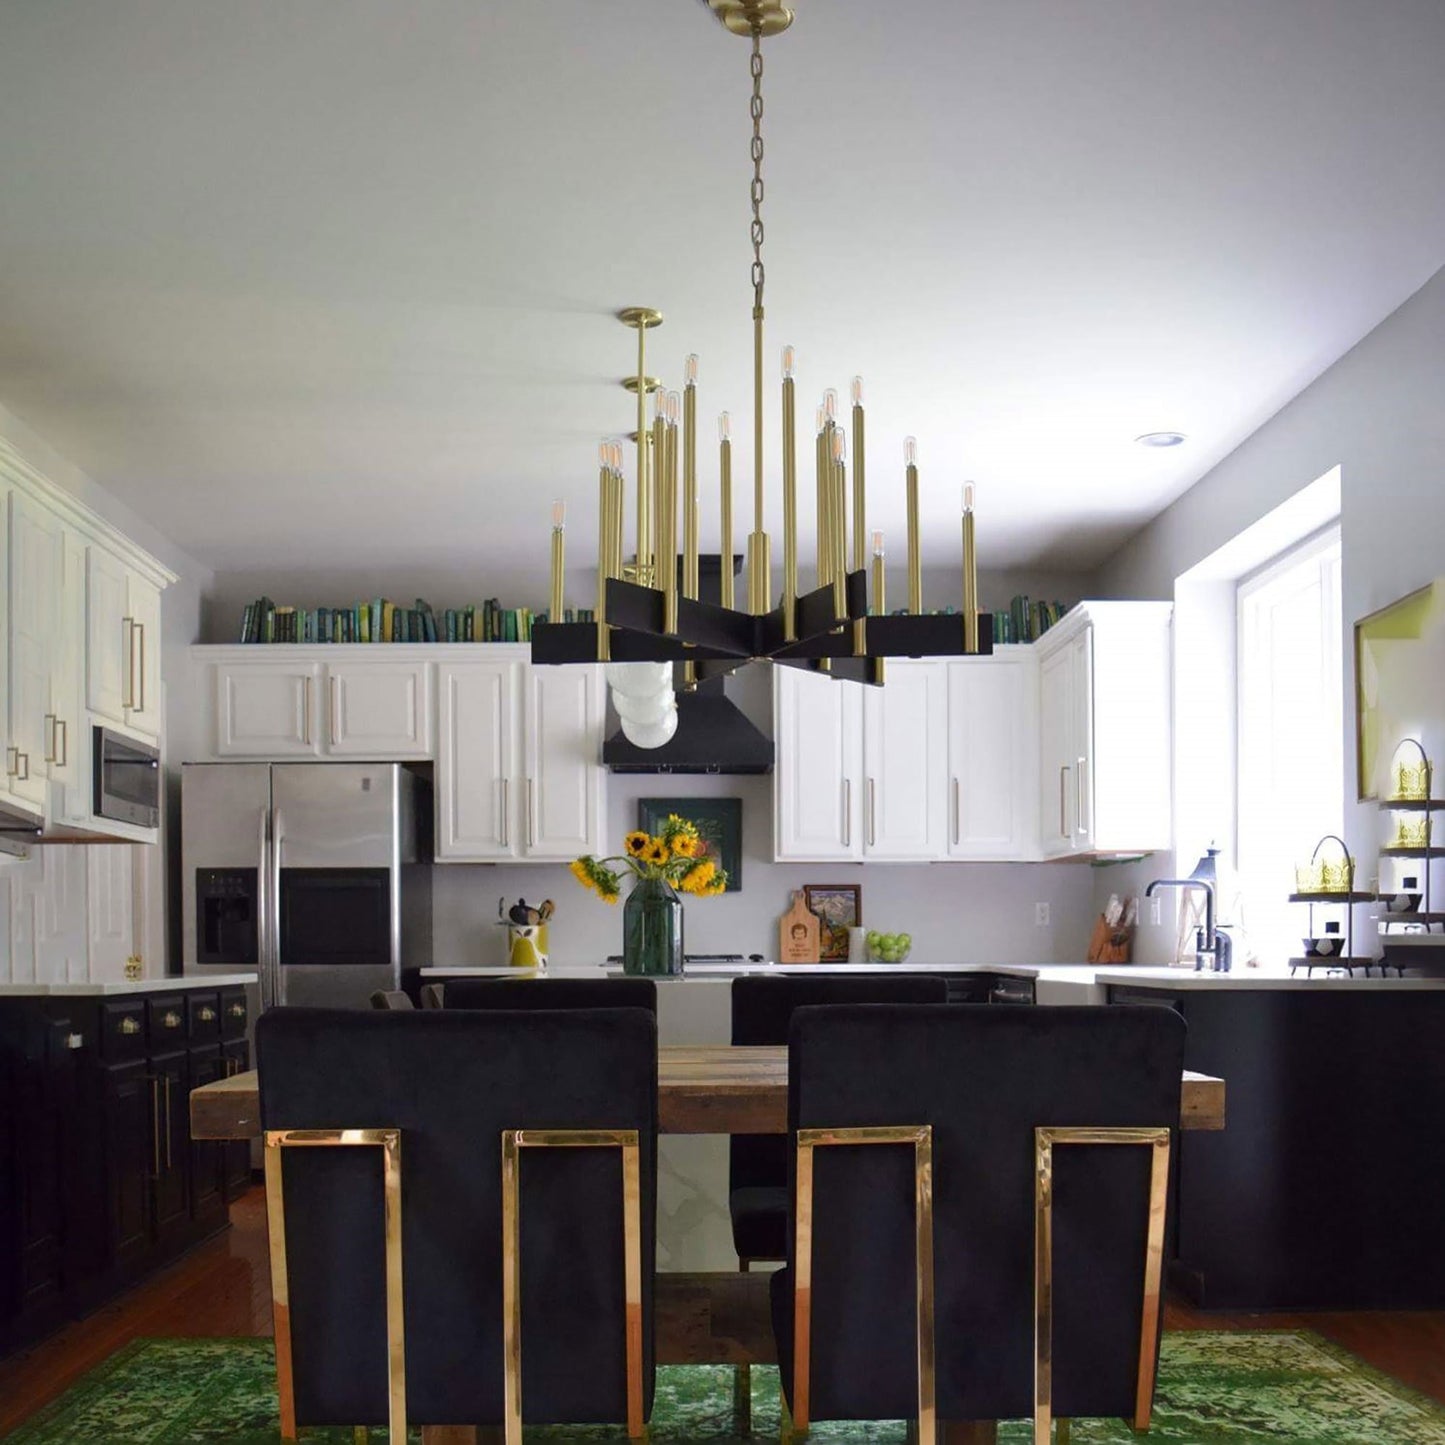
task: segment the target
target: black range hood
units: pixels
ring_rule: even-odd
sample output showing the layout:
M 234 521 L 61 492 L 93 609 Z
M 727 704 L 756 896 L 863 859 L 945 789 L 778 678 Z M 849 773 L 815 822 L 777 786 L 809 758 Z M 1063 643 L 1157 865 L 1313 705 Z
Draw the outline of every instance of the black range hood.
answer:
M 726 695 L 723 677 L 699 682 L 694 692 L 677 691 L 678 727 L 671 741 L 657 749 L 638 748 L 619 730 L 604 742 L 603 764 L 614 772 L 638 774 L 762 774 L 772 771 L 775 746 Z M 704 601 L 719 603 L 722 559 L 717 553 L 699 556 L 699 598 Z M 733 569 L 736 576 L 742 557 L 733 557 Z

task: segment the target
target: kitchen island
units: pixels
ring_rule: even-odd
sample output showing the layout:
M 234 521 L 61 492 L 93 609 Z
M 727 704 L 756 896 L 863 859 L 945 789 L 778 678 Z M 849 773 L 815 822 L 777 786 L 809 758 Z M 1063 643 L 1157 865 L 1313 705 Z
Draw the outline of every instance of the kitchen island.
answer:
M 1223 1133 L 1181 1135 L 1174 1172 L 1177 1197 L 1171 1280 L 1201 1306 L 1213 1309 L 1439 1309 L 1445 1306 L 1445 1237 L 1441 1226 L 1445 1181 L 1445 978 L 1274 977 L 1261 970 L 1218 976 L 1129 968 L 1097 973 L 1111 1002 L 1174 1007 L 1187 1021 L 1186 1067 L 1227 1077 L 1230 1089 L 1229 1124 Z

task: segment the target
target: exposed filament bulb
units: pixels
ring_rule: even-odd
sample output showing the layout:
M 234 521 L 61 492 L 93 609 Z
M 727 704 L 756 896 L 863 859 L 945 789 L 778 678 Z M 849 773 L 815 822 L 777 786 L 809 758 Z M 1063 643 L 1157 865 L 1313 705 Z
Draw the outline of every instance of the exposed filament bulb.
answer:
M 719 439 L 721 443 L 730 443 L 730 414 L 725 411 L 718 416 L 718 425 Z
M 795 348 L 791 345 L 783 346 L 781 361 L 784 380 L 789 380 L 793 379 L 796 357 Z
M 832 422 L 836 419 L 837 409 L 837 393 L 835 389 L 827 388 L 823 395 L 823 411 L 826 421 Z
M 863 403 L 863 380 L 861 376 L 855 376 L 852 380 L 850 391 L 851 395 L 851 403 L 854 408 L 861 407 Z
M 559 499 L 552 502 L 551 514 L 552 527 L 554 531 L 562 531 L 565 526 L 565 501 Z
M 917 442 L 914 436 L 905 437 L 904 448 L 904 459 L 906 467 L 917 467 Z
M 686 357 L 684 365 L 684 381 L 686 387 L 695 387 L 697 383 L 699 359 L 696 353 L 692 353 Z
M 884 533 L 880 530 L 875 530 L 872 535 L 872 555 L 876 558 L 882 559 L 885 555 L 884 544 Z

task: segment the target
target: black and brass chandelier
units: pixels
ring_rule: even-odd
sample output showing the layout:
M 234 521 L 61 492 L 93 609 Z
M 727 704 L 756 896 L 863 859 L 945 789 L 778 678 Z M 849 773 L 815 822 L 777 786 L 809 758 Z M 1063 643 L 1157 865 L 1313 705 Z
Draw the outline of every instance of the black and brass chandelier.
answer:
M 537 623 L 533 629 L 532 658 L 536 663 L 652 663 L 652 678 L 682 662 L 684 687 L 765 660 L 820 672 L 845 680 L 882 684 L 887 657 L 965 656 L 992 652 L 992 617 L 978 611 L 972 484 L 963 492 L 961 611 L 926 615 L 922 602 L 917 447 L 911 436 L 904 445 L 908 586 L 907 611 L 886 614 L 882 532 L 867 532 L 864 400 L 861 378 L 851 386 L 851 440 L 839 418 L 837 392 L 826 391 L 815 418 L 816 542 L 815 587 L 801 593 L 798 562 L 798 485 L 793 347 L 782 350 L 782 598 L 772 602 L 771 540 L 764 527 L 764 289 L 762 41 L 789 28 L 794 14 L 778 0 L 705 0 L 727 30 L 751 40 L 751 218 L 754 364 L 753 413 L 753 527 L 746 544 L 747 609 L 734 605 L 731 429 L 725 412 L 719 422 L 721 596 L 717 603 L 699 599 L 697 357 L 687 357 L 682 392 L 668 391 L 646 372 L 646 335 L 664 319 L 653 308 L 627 307 L 618 318 L 637 333 L 637 372 L 622 384 L 636 394 L 637 420 L 633 558 L 624 561 L 624 483 L 621 442 L 605 441 L 600 448 L 596 621 Z M 562 617 L 565 530 L 558 510 L 552 519 L 551 619 Z

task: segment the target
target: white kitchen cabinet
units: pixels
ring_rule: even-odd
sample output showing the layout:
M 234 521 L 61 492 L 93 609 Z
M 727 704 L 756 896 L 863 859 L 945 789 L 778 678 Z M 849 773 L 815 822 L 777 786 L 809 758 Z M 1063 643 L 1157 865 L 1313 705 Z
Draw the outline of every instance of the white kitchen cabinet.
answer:
M 519 857 L 519 833 L 515 823 L 517 779 L 520 773 L 518 747 L 519 680 L 524 664 L 515 660 L 438 665 L 439 724 L 436 776 L 436 856 L 439 861 L 493 861 Z
M 863 688 L 864 790 L 864 856 L 870 859 L 927 861 L 945 855 L 947 791 L 939 785 L 948 767 L 948 692 L 946 667 L 934 661 L 889 660 L 884 686 Z
M 120 558 L 102 545 L 91 544 L 87 556 L 85 673 L 87 706 L 98 718 L 129 727 L 152 738 L 159 738 L 161 705 L 161 638 L 160 593 L 154 583 L 128 568 Z
M 1038 802 L 1039 736 L 1038 667 L 1032 646 L 1001 646 L 989 657 L 946 662 L 948 689 L 948 857 L 957 860 L 1031 860 L 1039 857 Z
M 773 668 L 775 760 L 773 783 L 776 860 L 781 861 L 861 860 L 863 853 L 862 687 L 785 665 Z
M 1051 858 L 1104 856 L 1159 851 L 1172 847 L 1171 764 L 1171 607 L 1168 603 L 1108 602 L 1081 604 L 1037 644 L 1040 660 L 1040 831 L 1044 855 Z
M 523 854 L 530 859 L 571 859 L 581 854 L 603 852 L 605 773 L 601 761 L 602 736 L 605 723 L 605 681 L 601 666 L 531 666 L 526 667 L 524 714 Z
M 62 528 L 58 520 L 36 500 L 16 489 L 9 494 L 7 648 L 7 727 L 5 765 L 9 793 L 40 810 L 47 802 L 48 767 L 52 752 L 51 673 L 58 666 L 57 629 L 60 615 L 61 553 Z
M 432 756 L 431 666 L 426 662 L 349 661 L 326 668 L 327 714 L 326 750 L 330 755 L 366 757 L 372 759 L 425 758 Z
M 314 660 L 289 659 L 277 661 L 227 662 L 215 666 L 216 754 L 221 757 L 273 758 L 318 756 L 320 752 L 320 730 L 315 707 L 320 664 Z
M 154 739 L 160 737 L 162 708 L 160 663 L 162 646 L 161 625 L 161 592 L 146 579 L 130 571 L 127 577 L 128 608 L 133 659 L 131 663 L 132 697 L 125 720 L 129 727 Z

